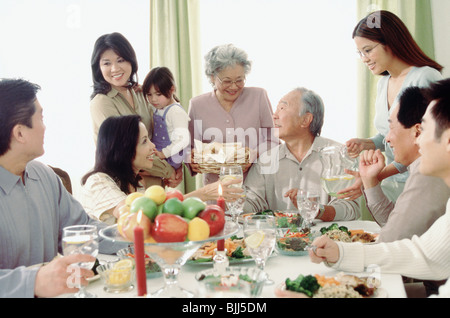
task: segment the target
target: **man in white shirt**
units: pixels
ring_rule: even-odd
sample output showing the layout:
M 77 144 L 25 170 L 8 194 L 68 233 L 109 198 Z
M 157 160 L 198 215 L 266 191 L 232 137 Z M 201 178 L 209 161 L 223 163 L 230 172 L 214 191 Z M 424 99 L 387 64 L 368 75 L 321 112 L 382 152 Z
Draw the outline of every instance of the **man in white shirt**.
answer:
M 398 273 L 408 277 L 431 280 L 441 280 L 450 277 L 450 218 L 450 198 L 447 204 L 446 213 L 433 224 L 428 231 L 419 237 L 415 235 L 410 239 L 371 245 L 364 245 L 360 243 L 349 243 L 335 242 L 325 236 L 316 239 L 313 243 L 317 248 L 315 252 L 309 252 L 311 260 L 316 263 L 324 262 L 334 268 L 351 272 L 362 272 L 368 265 L 375 264 L 380 267 L 381 272 L 390 273 Z M 450 79 L 446 79 L 431 85 L 426 91 L 430 103 L 422 120 L 421 135 L 418 141 L 421 155 L 420 172 L 424 175 L 439 177 L 450 187 Z M 448 282 L 439 288 L 439 297 L 450 297 L 450 282 Z
M 360 208 L 358 202 L 347 200 L 331 199 L 321 185 L 322 164 L 320 160 L 320 149 L 329 146 L 342 145 L 337 142 L 320 136 L 324 118 L 324 108 L 322 100 L 317 94 L 310 90 L 303 88 L 297 88 L 282 97 L 273 116 L 274 126 L 278 132 L 278 137 L 285 142 L 262 154 L 252 166 L 245 180 L 245 187 L 247 191 L 247 196 L 244 211 L 260 212 L 267 209 L 280 210 L 297 209 L 288 195 L 291 189 L 298 188 L 316 191 L 320 193 L 321 208 L 317 217 L 325 221 L 340 220 L 352 220 L 360 218 Z

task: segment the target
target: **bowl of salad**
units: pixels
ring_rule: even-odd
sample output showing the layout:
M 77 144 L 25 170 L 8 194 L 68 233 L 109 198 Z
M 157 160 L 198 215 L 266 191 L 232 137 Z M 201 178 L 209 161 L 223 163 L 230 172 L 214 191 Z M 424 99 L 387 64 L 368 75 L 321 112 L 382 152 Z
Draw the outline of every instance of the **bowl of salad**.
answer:
M 300 256 L 308 254 L 308 247 L 310 247 L 314 239 L 320 235 L 318 232 L 312 232 L 308 229 L 277 228 L 276 241 L 276 245 L 277 251 L 281 254 L 291 256 Z

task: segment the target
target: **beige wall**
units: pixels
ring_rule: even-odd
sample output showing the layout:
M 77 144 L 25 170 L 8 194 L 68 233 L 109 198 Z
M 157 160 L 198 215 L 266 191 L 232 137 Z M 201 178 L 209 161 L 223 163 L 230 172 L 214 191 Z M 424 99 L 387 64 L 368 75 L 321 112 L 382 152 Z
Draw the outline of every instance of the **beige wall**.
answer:
M 450 13 L 450 0 L 432 0 L 433 24 L 434 31 L 435 49 L 435 56 L 437 62 L 444 66 L 443 75 L 445 78 L 450 77 L 450 19 L 448 18 Z

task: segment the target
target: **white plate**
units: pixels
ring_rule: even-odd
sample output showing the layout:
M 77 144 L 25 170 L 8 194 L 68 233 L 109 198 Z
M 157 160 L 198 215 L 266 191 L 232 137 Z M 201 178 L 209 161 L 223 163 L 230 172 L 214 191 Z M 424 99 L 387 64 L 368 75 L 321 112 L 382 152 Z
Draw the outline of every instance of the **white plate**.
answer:
M 285 283 L 281 283 L 275 288 L 274 292 L 277 297 L 282 298 L 310 298 L 305 294 L 286 290 L 286 288 Z M 369 298 L 386 298 L 389 296 L 388 295 L 387 291 L 383 288 L 377 288 L 373 295 L 370 297 L 366 297 Z
M 27 267 L 28 269 L 39 268 L 43 266 L 48 264 L 50 262 L 43 262 L 45 263 L 40 263 L 32 265 Z M 100 275 L 98 274 L 94 276 L 86 279 L 89 282 L 98 280 L 100 277 Z M 104 262 L 99 260 L 101 266 Z

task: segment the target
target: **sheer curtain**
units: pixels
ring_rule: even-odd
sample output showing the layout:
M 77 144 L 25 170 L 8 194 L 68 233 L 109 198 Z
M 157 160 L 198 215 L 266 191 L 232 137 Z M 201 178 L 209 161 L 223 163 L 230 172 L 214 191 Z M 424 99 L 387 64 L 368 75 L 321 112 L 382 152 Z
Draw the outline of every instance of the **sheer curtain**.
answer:
M 377 10 L 387 10 L 396 14 L 405 24 L 418 44 L 427 55 L 434 59 L 434 46 L 431 7 L 430 0 L 358 0 L 357 5 L 357 9 L 358 21 L 366 16 L 370 13 Z M 377 83 L 380 78 L 379 76 L 374 76 L 363 63 L 359 62 L 358 68 L 357 103 L 357 136 L 361 138 L 366 138 L 371 137 L 377 134 L 373 120 L 375 116 L 375 103 L 377 91 Z M 373 219 L 364 202 L 361 208 L 362 218 L 370 220 Z
M 173 73 L 177 84 L 177 95 L 186 111 L 188 110 L 189 100 L 201 92 L 201 62 L 199 36 L 199 0 L 150 0 L 150 67 L 165 66 L 169 68 Z M 192 178 L 185 168 L 184 181 L 178 188 L 186 193 L 191 191 L 198 187 L 200 180 L 197 178 Z
M 358 21 L 371 12 L 378 10 L 387 10 L 392 12 L 399 16 L 405 24 L 418 44 L 427 55 L 434 59 L 434 47 L 431 5 L 429 0 L 357 0 L 357 7 Z M 357 133 L 358 137 L 365 138 L 375 136 L 376 132 L 373 122 L 375 114 L 375 104 L 377 83 L 380 77 L 373 75 L 361 61 L 358 65 L 358 90 L 357 100 L 358 108 Z

